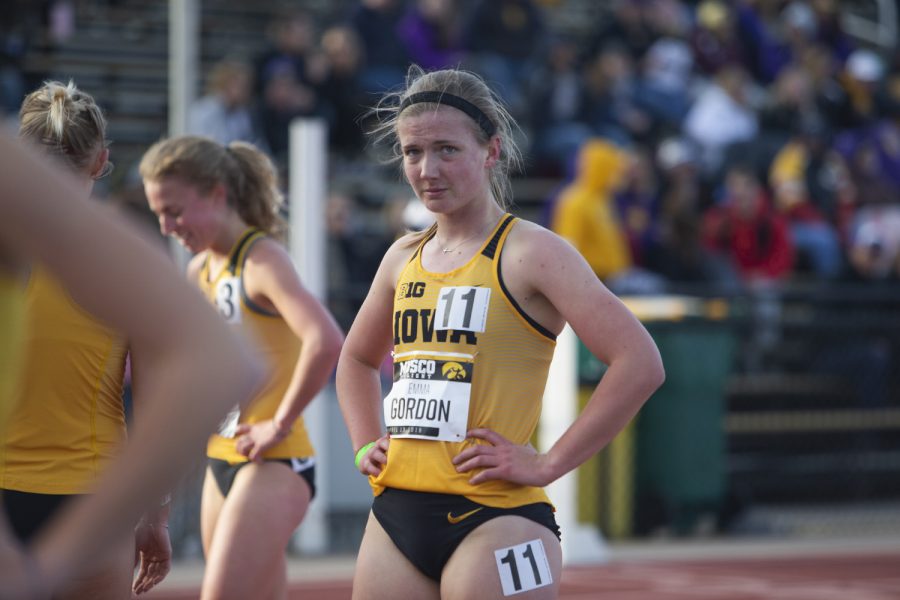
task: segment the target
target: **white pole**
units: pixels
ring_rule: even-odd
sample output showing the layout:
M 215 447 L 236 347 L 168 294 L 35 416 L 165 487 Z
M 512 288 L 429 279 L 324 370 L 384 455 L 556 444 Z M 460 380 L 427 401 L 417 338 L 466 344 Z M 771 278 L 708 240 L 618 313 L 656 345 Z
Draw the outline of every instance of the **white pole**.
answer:
M 183 134 L 187 128 L 187 112 L 195 97 L 198 68 L 199 8 L 198 0 L 169 0 L 169 61 L 168 65 L 169 85 L 169 122 L 168 132 L 171 137 Z
M 326 300 L 325 234 L 325 207 L 327 164 L 327 150 L 326 127 L 323 119 L 296 119 L 290 124 L 289 197 L 290 251 L 305 287 L 322 302 Z M 316 450 L 317 493 L 295 538 L 295 546 L 304 553 L 321 554 L 327 550 L 328 534 L 327 509 L 330 505 L 329 491 L 328 414 L 325 394 L 319 394 L 304 411 L 304 419 L 312 442 Z
M 169 51 L 168 74 L 169 83 L 168 106 L 169 111 L 168 124 L 168 135 L 172 137 L 184 134 L 187 129 L 187 116 L 189 108 L 195 97 L 198 68 L 199 12 L 199 0 L 169 0 Z M 169 243 L 170 252 L 181 270 L 185 270 L 190 257 L 188 252 L 173 237 Z
M 538 432 L 538 441 L 542 451 L 549 449 L 562 435 L 575 419 L 578 413 L 577 382 L 577 336 L 568 324 L 558 337 L 554 356 L 551 364 L 543 401 L 543 407 Z M 564 563 L 569 564 L 605 562 L 608 558 L 608 550 L 599 529 L 577 522 L 577 495 L 576 472 L 572 471 L 547 487 L 547 492 L 556 508 L 556 517 L 561 530 Z
M 882 35 L 880 40 L 886 51 L 895 50 L 898 44 L 898 18 L 896 0 L 878 0 L 879 12 L 879 21 Z

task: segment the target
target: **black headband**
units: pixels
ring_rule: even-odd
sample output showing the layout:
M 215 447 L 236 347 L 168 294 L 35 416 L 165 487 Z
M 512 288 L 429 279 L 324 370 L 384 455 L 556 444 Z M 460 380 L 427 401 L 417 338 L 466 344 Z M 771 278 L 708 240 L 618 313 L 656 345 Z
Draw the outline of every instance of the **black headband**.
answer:
M 413 104 L 422 103 L 432 103 L 446 105 L 453 107 L 465 113 L 477 123 L 490 139 L 496 131 L 496 127 L 486 115 L 476 106 L 472 103 L 460 97 L 447 93 L 436 91 L 428 91 L 411 94 L 402 101 L 398 114 Z

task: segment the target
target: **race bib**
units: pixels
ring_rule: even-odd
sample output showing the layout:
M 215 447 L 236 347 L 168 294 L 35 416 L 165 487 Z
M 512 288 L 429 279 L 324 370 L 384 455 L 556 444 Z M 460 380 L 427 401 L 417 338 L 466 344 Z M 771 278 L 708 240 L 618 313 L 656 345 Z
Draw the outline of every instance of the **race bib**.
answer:
M 241 281 L 239 277 L 227 277 L 222 279 L 216 284 L 215 297 L 215 304 L 218 311 L 225 319 L 228 323 L 237 324 L 241 323 L 241 312 L 240 308 L 241 290 Z
M 387 432 L 394 437 L 416 438 L 437 441 L 459 442 L 465 439 L 467 431 L 473 366 L 472 357 L 464 354 L 440 356 L 436 354 L 409 353 L 413 356 L 395 357 L 394 370 L 394 382 L 390 393 L 384 398 L 383 411 Z
M 480 332 L 485 331 L 491 289 L 482 287 L 460 286 L 441 288 L 435 313 L 434 326 L 436 330 L 450 330 Z
M 236 434 L 235 431 L 240 419 L 240 409 L 238 405 L 235 405 L 226 415 L 220 423 L 216 432 L 221 436 L 227 438 L 234 438 Z
M 504 597 L 514 595 L 552 584 L 552 574 L 542 541 L 538 538 L 518 545 L 497 550 L 494 553 Z

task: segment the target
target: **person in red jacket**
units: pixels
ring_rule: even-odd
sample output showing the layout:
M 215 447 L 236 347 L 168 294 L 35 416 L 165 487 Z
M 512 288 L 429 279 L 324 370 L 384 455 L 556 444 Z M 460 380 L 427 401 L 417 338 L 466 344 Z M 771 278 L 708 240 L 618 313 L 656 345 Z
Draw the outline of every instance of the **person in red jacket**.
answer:
M 751 168 L 739 165 L 730 168 L 726 175 L 724 196 L 721 202 L 708 209 L 703 217 L 703 239 L 706 247 L 729 257 L 744 281 L 769 280 L 781 280 L 790 276 L 794 260 L 794 251 L 785 219 L 774 210 L 758 177 Z

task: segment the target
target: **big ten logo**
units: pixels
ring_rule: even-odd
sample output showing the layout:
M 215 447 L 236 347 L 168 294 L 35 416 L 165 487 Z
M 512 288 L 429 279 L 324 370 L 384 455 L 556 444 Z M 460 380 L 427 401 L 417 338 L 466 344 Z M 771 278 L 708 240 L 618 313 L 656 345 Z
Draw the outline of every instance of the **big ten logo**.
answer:
M 403 378 L 418 378 L 416 379 L 430 378 L 436 373 L 436 361 L 425 359 L 412 359 L 400 363 L 400 376 Z
M 398 288 L 397 299 L 416 298 L 421 298 L 424 294 L 426 285 L 425 282 L 405 282 L 400 284 Z

